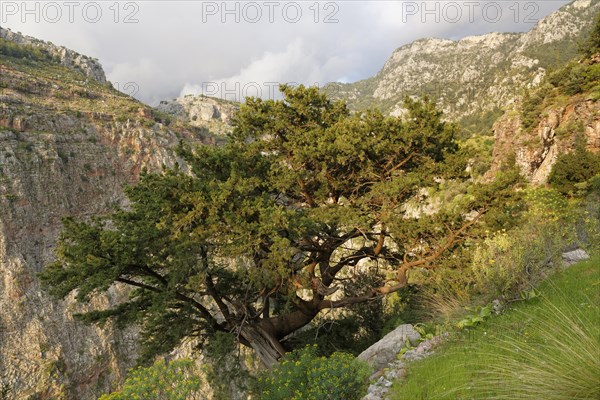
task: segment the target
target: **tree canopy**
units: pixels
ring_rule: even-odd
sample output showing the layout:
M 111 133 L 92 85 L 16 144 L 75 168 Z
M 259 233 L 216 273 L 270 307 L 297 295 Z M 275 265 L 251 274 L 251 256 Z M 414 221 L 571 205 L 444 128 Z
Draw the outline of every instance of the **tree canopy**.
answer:
M 142 328 L 141 338 L 147 357 L 170 350 L 187 337 L 207 338 L 218 332 L 233 332 L 241 344 L 252 347 L 266 366 L 272 366 L 287 350 L 282 339 L 311 322 L 322 310 L 349 306 L 374 299 L 406 287 L 410 271 L 416 268 L 434 268 L 461 246 L 474 227 L 500 220 L 497 206 L 511 196 L 512 174 L 488 184 L 472 184 L 469 194 L 432 212 L 413 217 L 408 211 L 423 202 L 423 188 L 435 188 L 443 182 L 466 181 L 466 157 L 455 142 L 456 126 L 445 122 L 431 101 L 418 102 L 407 99 L 405 118 L 384 116 L 378 111 L 351 113 L 343 102 L 332 102 L 315 88 L 281 86 L 283 100 L 248 99 L 234 118 L 235 128 L 227 143 L 220 147 L 179 148 L 187 167 L 158 174 L 143 174 L 138 184 L 125 189 L 131 206 L 107 216 L 84 222 L 66 218 L 57 250 L 57 261 L 42 272 L 41 278 L 53 294 L 63 297 L 74 291 L 80 302 L 117 284 L 133 287 L 128 300 L 108 309 L 80 315 L 85 321 L 101 323 L 112 318 L 119 324 L 138 323 Z M 366 269 L 380 278 L 345 297 L 343 286 L 356 283 L 356 277 Z

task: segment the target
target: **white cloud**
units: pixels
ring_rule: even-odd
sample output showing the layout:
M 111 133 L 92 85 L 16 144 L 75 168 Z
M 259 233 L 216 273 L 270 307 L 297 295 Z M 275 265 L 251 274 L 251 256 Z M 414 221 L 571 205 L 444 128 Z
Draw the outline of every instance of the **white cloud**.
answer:
M 317 59 L 315 51 L 308 46 L 302 38 L 296 38 L 293 42 L 289 43 L 283 52 L 266 51 L 258 58 L 253 60 L 236 74 L 228 77 L 219 78 L 199 83 L 186 83 L 180 95 L 195 94 L 203 94 L 226 98 L 232 100 L 240 100 L 247 95 L 263 97 L 273 97 L 276 93 L 275 87 L 276 83 L 299 83 L 318 84 L 325 78 L 320 64 Z M 302 81 L 297 81 L 298 77 L 302 77 Z
M 138 60 L 123 63 L 119 63 L 112 66 L 107 76 L 108 79 L 112 82 L 114 87 L 130 95 L 146 98 L 149 102 L 155 103 L 165 98 L 157 94 L 161 92 L 163 84 L 161 79 L 168 75 L 157 62 L 157 60 L 145 57 Z M 143 86 L 137 82 L 144 82 Z

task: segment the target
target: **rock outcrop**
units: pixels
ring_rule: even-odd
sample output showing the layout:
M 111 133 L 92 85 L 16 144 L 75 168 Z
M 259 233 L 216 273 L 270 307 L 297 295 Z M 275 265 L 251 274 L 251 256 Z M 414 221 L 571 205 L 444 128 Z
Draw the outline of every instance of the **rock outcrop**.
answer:
M 407 342 L 415 345 L 420 338 L 420 334 L 409 324 L 403 324 L 398 327 L 361 353 L 357 358 L 368 363 L 372 367 L 376 370 L 383 368 L 395 359 L 397 354 L 402 348 L 406 346 Z
M 591 256 L 584 250 L 579 248 L 571 251 L 565 252 L 562 255 L 563 264 L 567 267 L 582 261 L 588 260 Z
M 397 353 L 392 353 L 390 357 L 393 360 L 382 367 L 370 378 L 373 383 L 369 386 L 367 395 L 361 400 L 381 400 L 385 398 L 394 381 L 404 378 L 407 373 L 407 362 L 417 361 L 427 357 L 433 353 L 433 349 L 450 336 L 445 333 L 422 341 L 415 347 L 407 350 L 399 356 Z M 401 350 L 406 344 L 406 340 L 400 348 Z M 411 325 L 401 325 L 412 327 Z
M 490 176 L 498 170 L 509 155 L 514 154 L 515 160 L 521 171 L 522 175 L 534 184 L 538 185 L 546 183 L 551 170 L 559 155 L 573 151 L 577 135 L 583 135 L 587 143 L 587 149 L 593 152 L 600 152 L 600 103 L 577 96 L 569 99 L 568 104 L 552 107 L 545 111 L 538 124 L 530 129 L 523 129 L 521 122 L 521 114 L 517 111 L 508 112 L 497 121 L 494 127 L 495 144 Z
M 161 101 L 157 108 L 159 110 L 187 122 L 193 126 L 208 129 L 211 133 L 222 135 L 231 132 L 232 128 L 231 123 L 231 119 L 233 115 L 239 108 L 239 104 L 234 102 L 209 97 L 201 95 L 197 96 L 187 95 L 183 97 L 168 101 Z

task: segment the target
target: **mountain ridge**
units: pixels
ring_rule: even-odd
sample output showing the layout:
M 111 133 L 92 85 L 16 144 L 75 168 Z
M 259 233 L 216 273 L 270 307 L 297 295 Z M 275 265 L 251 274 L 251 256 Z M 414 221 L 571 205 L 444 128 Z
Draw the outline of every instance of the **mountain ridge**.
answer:
M 401 115 L 404 96 L 420 97 L 427 95 L 435 100 L 448 119 L 457 121 L 474 114 L 508 107 L 518 98 L 525 87 L 538 85 L 548 69 L 565 62 L 577 54 L 571 43 L 583 39 L 593 22 L 593 17 L 600 8 L 598 0 L 576 0 L 539 21 L 530 31 L 522 33 L 490 33 L 485 35 L 469 36 L 456 41 L 448 39 L 432 38 L 421 39 L 402 46 L 395 50 L 378 73 L 370 78 L 350 84 L 330 83 L 323 90 L 335 98 L 346 100 L 352 109 L 359 110 L 374 106 L 391 115 Z
M 63 46 L 58 46 L 50 42 L 45 41 L 13 31 L 7 28 L 0 27 L 0 38 L 21 45 L 31 46 L 42 49 L 52 56 L 57 58 L 62 65 L 71 69 L 81 71 L 84 75 L 101 83 L 108 83 L 104 70 L 98 60 L 69 49 Z

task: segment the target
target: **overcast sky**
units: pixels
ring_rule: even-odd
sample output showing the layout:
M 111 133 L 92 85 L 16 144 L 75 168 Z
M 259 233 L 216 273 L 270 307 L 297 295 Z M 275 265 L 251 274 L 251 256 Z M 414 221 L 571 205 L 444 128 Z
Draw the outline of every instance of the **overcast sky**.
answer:
M 1 0 L 0 5 L 0 24 L 13 30 L 71 48 L 81 53 L 98 58 L 105 69 L 108 79 L 119 88 L 152 105 L 163 99 L 171 99 L 184 94 L 202 92 L 231 99 L 246 95 L 272 96 L 274 82 L 321 84 L 334 81 L 351 82 L 373 76 L 396 48 L 420 38 L 437 37 L 456 40 L 466 36 L 491 32 L 516 32 L 529 30 L 537 21 L 568 2 L 563 0 L 511 1 L 314 1 L 170 1 L 162 0 L 140 1 L 21 1 Z

